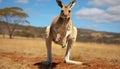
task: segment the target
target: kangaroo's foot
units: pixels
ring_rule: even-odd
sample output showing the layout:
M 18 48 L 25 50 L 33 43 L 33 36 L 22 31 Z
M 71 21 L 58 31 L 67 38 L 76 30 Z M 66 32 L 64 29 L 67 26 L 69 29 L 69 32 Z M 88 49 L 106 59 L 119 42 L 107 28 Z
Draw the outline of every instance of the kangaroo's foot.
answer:
M 66 60 L 63 62 L 70 64 L 72 64 L 83 65 L 83 62 L 81 62 L 70 60 Z
M 90 67 L 91 65 L 88 63 L 75 61 L 69 60 L 65 60 L 64 62 L 68 64 L 73 64 L 77 65 L 86 66 Z
M 46 61 L 41 64 L 45 65 L 49 65 L 53 63 L 52 62 Z

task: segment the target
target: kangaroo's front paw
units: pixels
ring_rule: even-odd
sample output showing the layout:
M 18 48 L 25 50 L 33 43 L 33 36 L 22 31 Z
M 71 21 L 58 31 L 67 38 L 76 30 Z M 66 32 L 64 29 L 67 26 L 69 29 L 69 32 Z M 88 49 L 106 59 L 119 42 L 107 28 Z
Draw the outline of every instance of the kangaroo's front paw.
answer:
M 62 44 L 62 48 L 66 47 L 66 39 L 64 37 Z
M 66 47 L 66 43 L 63 43 L 62 46 L 62 48 L 65 48 Z
M 60 39 L 61 35 L 58 33 L 55 41 L 58 42 Z

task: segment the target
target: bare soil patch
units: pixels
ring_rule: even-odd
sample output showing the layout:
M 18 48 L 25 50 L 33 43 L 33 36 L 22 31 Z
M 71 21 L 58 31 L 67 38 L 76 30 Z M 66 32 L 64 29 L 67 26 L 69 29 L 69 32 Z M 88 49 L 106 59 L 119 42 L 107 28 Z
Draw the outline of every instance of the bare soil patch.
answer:
M 0 69 L 119 69 L 120 67 L 120 65 L 117 65 L 115 61 L 111 63 L 106 61 L 102 61 L 94 60 L 89 61 L 89 63 L 92 65 L 88 67 L 89 66 L 86 66 L 72 65 L 64 63 L 63 59 L 60 57 L 59 56 L 53 57 L 53 63 L 50 65 L 49 66 L 43 65 L 40 63 L 43 62 L 46 58 L 47 57 L 39 58 L 41 57 L 36 57 L 28 56 L 14 52 L 9 53 L 7 52 L 0 52 Z M 84 61 L 86 60 L 82 60 L 80 61 Z

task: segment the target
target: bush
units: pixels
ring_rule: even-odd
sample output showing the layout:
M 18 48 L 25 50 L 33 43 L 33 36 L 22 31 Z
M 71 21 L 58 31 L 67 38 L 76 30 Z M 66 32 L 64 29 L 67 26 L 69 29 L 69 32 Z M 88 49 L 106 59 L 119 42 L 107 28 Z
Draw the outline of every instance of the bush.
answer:
M 23 30 L 24 31 L 16 31 L 15 34 L 16 36 L 29 37 L 34 37 L 34 33 L 33 35 L 31 32 Z

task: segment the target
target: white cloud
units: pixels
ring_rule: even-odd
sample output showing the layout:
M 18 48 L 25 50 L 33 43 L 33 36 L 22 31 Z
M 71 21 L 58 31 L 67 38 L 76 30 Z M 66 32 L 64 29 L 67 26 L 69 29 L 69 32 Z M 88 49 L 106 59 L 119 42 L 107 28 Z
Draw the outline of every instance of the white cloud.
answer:
M 120 2 L 118 1 L 120 1 L 120 0 L 116 0 L 117 1 L 114 0 L 103 0 L 105 1 L 101 0 L 94 0 L 90 1 L 87 3 L 94 4 L 95 7 L 98 7 L 96 8 L 83 8 L 79 10 L 76 12 L 76 16 L 78 19 L 82 19 L 89 20 L 95 22 L 110 23 L 116 23 L 114 22 L 120 23 L 120 9 L 119 11 L 120 7 Z M 103 9 L 96 6 L 101 6 L 106 7 L 107 5 L 107 8 L 105 9 Z M 118 6 L 118 3 L 116 2 L 119 2 L 119 4 Z M 112 1 L 116 1 L 114 2 Z
M 16 0 L 15 2 L 26 4 L 27 4 L 29 0 Z
M 87 15 L 85 16 L 92 15 L 98 15 L 104 13 L 104 11 L 96 8 L 90 8 L 92 9 L 87 8 L 83 8 L 76 13 L 76 14 L 80 15 L 78 14 L 83 15 Z
M 120 4 L 120 0 L 92 0 L 88 2 L 88 4 L 96 6 L 115 6 Z
M 79 19 L 83 19 L 90 20 L 94 22 L 98 22 L 109 23 L 116 22 L 120 22 L 120 12 L 116 11 L 118 10 L 113 10 L 110 8 L 111 9 L 108 8 L 107 10 L 103 10 L 96 8 L 84 8 L 80 9 L 77 13 L 76 11 L 76 17 Z M 116 12 L 118 12 L 113 14 L 113 11 Z
M 113 6 L 108 8 L 107 11 L 108 13 L 116 15 L 120 15 L 120 5 L 116 6 Z

